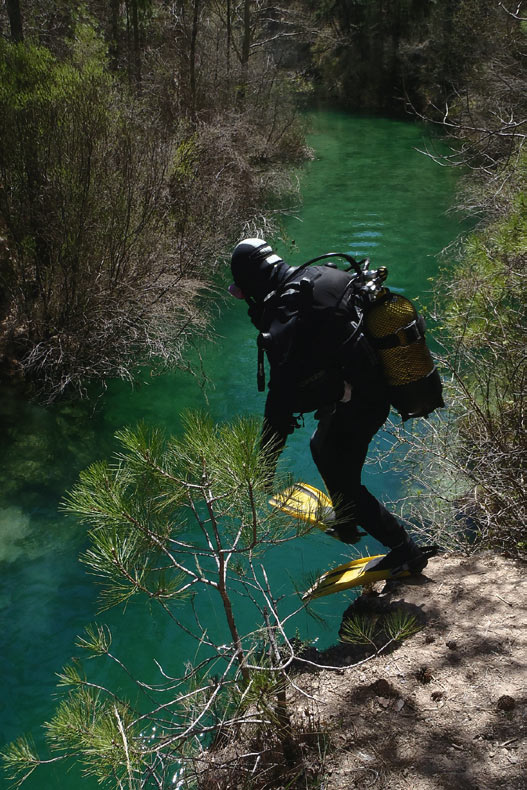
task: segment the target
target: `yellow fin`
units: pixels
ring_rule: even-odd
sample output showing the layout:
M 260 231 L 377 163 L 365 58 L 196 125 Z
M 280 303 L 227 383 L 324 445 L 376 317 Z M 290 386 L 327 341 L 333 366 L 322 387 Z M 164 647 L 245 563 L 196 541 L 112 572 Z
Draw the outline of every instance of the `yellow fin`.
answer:
M 403 566 L 387 567 L 377 570 L 378 561 L 388 555 L 382 554 L 360 558 L 339 566 L 323 574 L 307 592 L 301 597 L 305 601 L 337 592 L 391 578 L 398 579 L 420 572 L 408 570 Z M 419 546 L 422 554 L 427 560 L 437 555 L 440 550 L 439 545 Z M 371 561 L 372 566 L 368 571 L 368 566 Z
M 378 559 L 386 555 L 373 555 L 355 560 L 337 567 L 323 574 L 309 590 L 302 596 L 302 600 L 310 600 L 362 585 L 390 578 L 393 574 L 393 570 L 389 568 L 382 570 L 365 570 L 366 566 L 373 560 Z M 410 575 L 409 571 L 400 571 L 396 577 L 401 577 Z
M 306 483 L 300 482 L 271 497 L 269 501 L 270 505 L 278 508 L 289 515 L 316 525 L 322 529 L 326 529 L 329 523 L 334 517 L 334 513 L 331 500 L 325 493 Z

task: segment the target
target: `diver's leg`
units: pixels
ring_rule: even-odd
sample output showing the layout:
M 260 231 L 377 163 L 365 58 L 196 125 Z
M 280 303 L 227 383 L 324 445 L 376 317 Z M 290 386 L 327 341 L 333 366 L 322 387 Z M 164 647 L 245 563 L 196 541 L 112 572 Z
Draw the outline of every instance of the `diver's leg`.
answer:
M 360 487 L 360 469 L 365 458 L 365 452 L 362 462 L 354 452 L 355 469 L 351 468 L 349 456 L 344 458 L 343 448 L 339 440 L 337 427 L 340 423 L 340 419 L 336 412 L 337 407 L 333 406 L 321 413 L 317 412 L 318 425 L 311 438 L 310 447 L 313 459 L 325 484 L 333 505 L 336 517 L 334 529 L 339 539 L 347 543 L 353 544 L 359 540 L 358 524 L 356 503 L 350 492 L 357 475 Z
M 393 570 L 398 567 L 416 572 L 422 571 L 427 564 L 427 559 L 414 541 L 404 528 L 388 510 L 367 490 L 365 486 L 361 486 L 359 497 L 359 523 L 376 539 L 391 549 L 384 559 L 375 567 L 378 571 L 385 567 Z
M 407 543 L 408 537 L 403 527 L 391 513 L 368 490 L 361 482 L 362 471 L 371 439 L 386 420 L 389 410 L 389 402 L 382 400 L 378 402 L 338 404 L 334 410 L 321 416 L 318 426 L 311 440 L 312 455 L 334 504 L 337 518 L 335 528 L 338 535 L 344 542 L 353 543 L 359 539 L 358 524 L 379 542 L 392 549 Z

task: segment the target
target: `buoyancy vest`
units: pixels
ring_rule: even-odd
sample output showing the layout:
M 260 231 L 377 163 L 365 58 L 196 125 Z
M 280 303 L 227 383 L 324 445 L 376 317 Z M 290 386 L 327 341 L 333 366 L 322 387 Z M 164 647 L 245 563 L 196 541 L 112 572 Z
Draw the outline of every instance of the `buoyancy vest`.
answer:
M 388 272 L 384 267 L 372 272 L 368 269 L 369 261 L 357 262 L 347 254 L 329 253 L 288 272 L 281 272 L 282 282 L 250 311 L 253 322 L 260 331 L 258 338 L 258 389 L 265 389 L 264 351 L 271 365 L 271 387 L 291 413 L 306 413 L 341 399 L 345 380 L 360 389 L 364 379 L 379 380 L 371 371 L 381 366 L 391 402 L 405 420 L 411 417 L 427 416 L 437 408 L 444 406 L 441 380 L 425 340 L 425 323 L 409 299 L 391 292 L 383 284 Z M 341 271 L 332 263 L 317 266 L 309 265 L 328 257 L 345 257 L 353 271 Z
M 356 287 L 356 275 L 341 270 L 330 264 L 303 269 L 289 277 L 278 289 L 269 293 L 263 301 L 259 314 L 253 321 L 261 331 L 258 337 L 259 361 L 258 389 L 263 390 L 265 386 L 263 354 L 265 353 L 270 364 L 270 387 L 286 409 L 293 413 L 307 413 L 339 400 L 343 395 L 345 379 L 352 383 L 378 361 L 375 353 L 366 339 L 362 324 L 363 315 L 360 296 Z

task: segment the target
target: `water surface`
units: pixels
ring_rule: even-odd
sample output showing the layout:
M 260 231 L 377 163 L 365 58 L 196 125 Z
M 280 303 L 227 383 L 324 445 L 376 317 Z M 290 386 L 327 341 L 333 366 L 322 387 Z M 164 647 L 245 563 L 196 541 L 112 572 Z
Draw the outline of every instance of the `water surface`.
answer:
M 246 317 L 243 303 L 226 299 L 216 324 L 217 340 L 202 349 L 204 367 L 211 383 L 203 390 L 195 379 L 181 373 L 152 378 L 145 374 L 135 390 L 120 382 L 111 382 L 105 396 L 94 403 L 60 405 L 48 410 L 22 401 L 12 391 L 1 392 L 0 412 L 2 484 L 0 488 L 0 597 L 3 646 L 0 662 L 3 689 L 0 699 L 0 739 L 4 743 L 26 732 L 39 741 L 38 725 L 52 715 L 56 673 L 75 654 L 74 639 L 95 616 L 96 587 L 77 559 L 86 541 L 82 528 L 59 511 L 59 501 L 83 467 L 115 450 L 114 430 L 141 420 L 177 433 L 181 428 L 180 412 L 187 407 L 208 409 L 214 420 L 227 420 L 238 414 L 261 414 L 265 397 L 256 391 L 256 333 Z M 455 173 L 439 167 L 415 150 L 426 145 L 422 126 L 375 117 L 357 117 L 338 112 L 322 112 L 311 115 L 312 129 L 309 140 L 316 155 L 301 172 L 302 208 L 284 220 L 284 240 L 277 243 L 277 251 L 293 265 L 328 251 L 340 251 L 371 258 L 373 266 L 384 265 L 390 269 L 388 285 L 424 302 L 429 298 L 430 281 L 437 268 L 436 256 L 461 230 L 449 211 L 455 186 Z M 194 648 L 163 619 L 134 604 L 126 612 L 112 611 L 100 619 L 114 628 L 114 649 L 145 679 L 155 679 L 154 655 L 175 675 Z M 273 552 L 267 561 L 273 584 L 287 596 L 293 596 L 293 579 L 344 561 L 350 550 L 319 532 Z M 296 478 L 321 486 L 320 479 L 309 454 L 309 437 L 314 422 L 308 416 L 305 427 L 292 436 L 279 464 Z M 344 593 L 321 600 L 316 606 L 327 622 L 327 628 L 304 617 L 297 623 L 302 635 L 326 646 L 334 641 L 341 615 L 353 593 Z M 376 494 L 387 499 L 396 498 L 402 481 L 388 470 L 367 467 L 367 483 Z M 38 772 L 26 787 L 68 790 L 79 786 L 78 776 L 56 770 Z M 221 629 L 221 619 L 211 599 L 209 627 Z M 379 544 L 367 538 L 368 549 L 375 551 Z

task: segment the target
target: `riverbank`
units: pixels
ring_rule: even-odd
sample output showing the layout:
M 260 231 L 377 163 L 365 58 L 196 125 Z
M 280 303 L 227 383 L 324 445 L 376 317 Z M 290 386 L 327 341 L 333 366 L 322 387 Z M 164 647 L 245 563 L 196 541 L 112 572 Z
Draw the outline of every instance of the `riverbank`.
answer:
M 456 555 L 433 558 L 420 581 L 389 586 L 379 582 L 373 592 L 363 596 L 348 610 L 377 615 L 398 608 L 415 616 L 423 628 L 393 651 L 354 668 L 303 674 L 294 681 L 306 694 L 297 696 L 293 703 L 297 720 L 305 726 L 313 723 L 329 735 L 323 773 L 325 790 L 372 787 L 378 790 L 491 790 L 506 785 L 510 790 L 524 788 L 527 753 L 527 634 L 525 628 L 527 609 L 527 584 L 524 564 L 487 553 L 468 558 Z M 335 664 L 358 660 L 360 649 L 341 645 L 318 656 L 323 664 Z
M 432 559 L 423 576 L 406 582 L 376 583 L 345 611 L 342 620 L 354 616 L 356 621 L 381 623 L 386 615 L 398 611 L 415 619 L 420 629 L 411 637 L 372 658 L 372 646 L 340 643 L 322 652 L 311 649 L 303 656 L 314 663 L 294 674 L 287 696 L 294 740 L 281 743 L 270 735 L 260 740 L 251 733 L 212 752 L 201 763 L 201 787 L 211 790 L 251 787 L 279 789 L 313 787 L 330 790 L 374 788 L 378 790 L 494 790 L 502 786 L 512 790 L 524 790 L 527 753 L 527 636 L 524 625 L 527 612 L 527 584 L 524 564 L 489 552 L 469 557 L 453 554 Z M 258 756 L 248 785 L 242 778 L 256 752 Z M 316 670 L 315 663 L 327 668 Z M 341 603 L 335 595 L 335 607 Z

